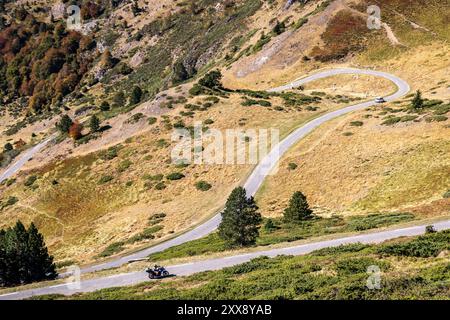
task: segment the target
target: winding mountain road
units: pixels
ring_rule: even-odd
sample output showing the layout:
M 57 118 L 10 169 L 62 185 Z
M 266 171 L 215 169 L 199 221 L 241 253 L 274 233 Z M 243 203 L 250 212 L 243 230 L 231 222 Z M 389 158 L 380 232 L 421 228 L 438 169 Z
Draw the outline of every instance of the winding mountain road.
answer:
M 425 233 L 425 226 L 414 227 L 383 231 L 323 241 L 291 247 L 280 248 L 221 258 L 207 260 L 180 265 L 168 266 L 169 271 L 177 275 L 187 275 L 197 272 L 208 270 L 214 270 L 242 263 L 263 255 L 271 257 L 282 254 L 289 255 L 301 255 L 322 248 L 358 242 L 365 243 L 376 243 L 402 236 L 413 236 Z M 354 111 L 361 110 L 376 104 L 374 101 L 368 101 L 340 109 L 323 115 L 307 123 L 294 131 L 276 146 L 271 151 L 255 168 L 244 185 L 249 196 L 255 195 L 265 178 L 275 167 L 280 159 L 287 151 L 291 147 L 316 128 L 325 122 Z M 4 295 L 0 295 L 0 299 L 22 299 L 36 295 L 51 294 L 72 294 L 78 292 L 88 292 L 104 288 L 134 284 L 148 280 L 146 272 L 133 272 L 82 281 L 79 288 L 73 288 L 64 284 L 16 292 Z M 221 216 L 219 212 L 211 219 L 184 234 L 155 246 L 99 264 L 83 268 L 80 272 L 85 273 L 117 267 L 127 263 L 131 260 L 144 258 L 153 253 L 193 240 L 206 236 L 217 228 L 221 220 Z M 271 92 L 279 92 L 291 89 L 315 80 L 341 74 L 355 74 L 376 76 L 390 80 L 397 86 L 398 90 L 391 95 L 384 98 L 388 102 L 405 96 L 410 90 L 409 84 L 394 75 L 379 71 L 348 68 L 339 68 L 322 71 L 294 81 L 290 84 L 269 90 Z M 450 229 L 450 220 L 434 224 L 437 230 Z M 40 149 L 30 152 L 30 157 Z M 14 172 L 21 169 L 15 166 Z
M 20 170 L 21 170 L 24 165 L 37 153 L 49 143 L 55 136 L 53 134 L 52 136 L 41 142 L 25 152 L 24 154 L 20 155 L 19 159 L 15 162 L 3 172 L 0 176 L 0 183 L 1 183 L 5 180 L 10 178 L 11 177 Z

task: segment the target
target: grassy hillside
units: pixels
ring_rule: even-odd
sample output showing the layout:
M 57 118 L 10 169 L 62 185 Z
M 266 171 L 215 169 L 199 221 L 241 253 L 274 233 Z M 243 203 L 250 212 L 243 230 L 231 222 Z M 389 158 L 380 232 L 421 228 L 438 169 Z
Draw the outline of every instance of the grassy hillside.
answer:
M 398 103 L 373 108 L 324 124 L 301 142 L 282 159 L 279 173 L 267 179 L 257 197 L 263 216 L 278 218 L 294 190 L 304 191 L 319 217 L 347 222 L 354 215 L 380 213 L 389 214 L 407 213 L 419 219 L 449 215 L 449 198 L 444 196 L 449 189 L 448 98 L 449 74 L 447 12 L 440 9 L 440 1 L 379 1 L 385 25 L 379 30 L 366 29 L 366 1 L 324 0 L 297 2 L 288 10 L 283 9 L 285 1 L 226 1 L 198 0 L 166 1 L 138 1 L 137 9 L 130 1 L 118 1 L 117 6 L 82 3 L 84 20 L 95 24 L 88 37 L 58 29 L 61 21 L 50 22 L 50 1 L 24 1 L 24 8 L 32 10 L 37 22 L 27 17 L 22 24 L 12 20 L 14 5 L 8 2 L 5 14 L 12 24 L 1 31 L 0 45 L 10 66 L 0 63 L 0 69 L 9 75 L 6 83 L 0 81 L 0 88 L 6 88 L 8 108 L 0 108 L 0 130 L 9 132 L 0 136 L 1 145 L 22 141 L 31 145 L 53 130 L 60 113 L 65 113 L 85 124 L 82 138 L 74 142 L 64 134 L 26 164 L 25 171 L 0 185 L 0 227 L 12 225 L 19 218 L 28 223 L 32 221 L 42 230 L 57 261 L 88 262 L 161 241 L 203 221 L 222 207 L 229 192 L 244 181 L 252 169 L 252 165 L 228 166 L 175 165 L 170 160 L 172 130 L 177 127 L 192 130 L 194 121 L 202 121 L 208 128 L 278 128 L 282 137 L 304 123 L 328 111 L 394 91 L 391 83 L 371 77 L 338 76 L 308 84 L 303 89 L 279 95 L 268 95 L 260 91 L 286 83 L 318 69 L 345 66 L 380 69 L 398 75 L 410 83 L 413 90 L 421 90 L 430 105 L 420 113 L 409 111 L 411 96 Z M 197 95 L 190 90 L 195 81 L 214 67 L 222 70 L 224 86 L 239 91 Z M 267 244 L 318 235 L 313 229 L 283 231 L 262 241 Z M 40 115 L 5 110 L 22 110 L 33 101 L 41 101 L 40 107 L 51 112 Z M 86 125 L 93 113 L 100 118 L 104 130 L 91 135 Z M 79 39 L 81 44 L 62 59 L 58 58 L 74 39 Z M 11 36 L 20 33 L 21 44 L 15 50 Z M 3 160 L 22 151 L 23 147 L 0 155 Z M 42 90 L 33 100 L 35 87 L 46 87 L 47 96 Z M 140 99 L 132 100 L 132 91 L 141 89 Z M 59 34 L 62 46 L 51 44 Z M 198 183 L 211 186 L 206 190 L 197 187 Z M 58 68 L 47 70 L 54 61 Z M 86 48 L 91 56 L 85 60 Z M 91 37 L 95 48 L 89 46 Z
M 138 112 L 124 117 L 122 121 L 112 120 L 108 121 L 112 128 L 91 139 L 87 129 L 84 143 L 66 140 L 50 147 L 48 151 L 34 159 L 40 166 L 4 183 L 0 188 L 2 192 L 0 203 L 6 204 L 11 197 L 17 199 L 16 203 L 0 206 L 5 219 L 2 223 L 6 225 L 19 218 L 27 222 L 33 221 L 43 232 L 53 253 L 59 259 L 77 259 L 83 261 L 120 252 L 141 245 L 147 245 L 171 236 L 209 217 L 223 205 L 227 194 L 249 174 L 253 165 L 178 165 L 171 162 L 171 151 L 175 143 L 170 139 L 174 127 L 191 128 L 196 121 L 201 121 L 204 127 L 224 130 L 237 127 L 243 130 L 250 128 L 278 128 L 282 137 L 302 123 L 341 106 L 343 96 L 315 93 L 294 93 L 255 100 L 253 91 L 229 94 L 224 97 L 203 95 L 192 97 L 177 94 L 167 101 L 163 115 L 156 117 Z M 149 228 L 148 219 L 153 215 L 162 213 L 166 215 L 160 223 L 164 228 L 145 237 L 138 236 Z M 129 131 L 142 133 L 118 144 L 108 145 L 116 133 Z M 210 184 L 211 188 L 203 191 L 195 186 L 200 180 Z M 61 155 L 62 160 L 48 161 L 47 154 Z M 170 180 L 173 173 L 182 173 L 181 179 Z M 252 100 L 270 106 L 248 105 Z M 358 102 L 360 97 L 354 96 L 347 98 Z M 100 149 L 92 153 L 93 148 Z

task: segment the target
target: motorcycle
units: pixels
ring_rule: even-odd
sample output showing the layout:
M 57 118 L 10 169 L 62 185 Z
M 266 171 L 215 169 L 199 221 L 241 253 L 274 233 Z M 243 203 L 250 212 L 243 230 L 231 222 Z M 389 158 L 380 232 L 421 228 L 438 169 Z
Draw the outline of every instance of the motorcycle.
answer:
M 162 278 L 167 277 L 169 276 L 169 272 L 163 267 L 156 267 L 154 268 L 147 268 L 145 271 L 147 272 L 150 279 L 158 279 Z

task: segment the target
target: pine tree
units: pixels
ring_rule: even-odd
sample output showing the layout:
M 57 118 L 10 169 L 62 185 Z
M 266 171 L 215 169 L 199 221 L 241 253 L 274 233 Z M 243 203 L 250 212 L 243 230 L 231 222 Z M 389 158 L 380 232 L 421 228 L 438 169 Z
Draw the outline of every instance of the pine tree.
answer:
M 7 142 L 4 146 L 4 151 L 7 152 L 13 150 L 13 148 L 12 144 L 8 142 L 8 144 Z
M 113 98 L 113 106 L 117 108 L 124 107 L 126 101 L 124 93 L 121 91 L 120 91 L 116 93 Z
M 4 284 L 6 280 L 6 276 L 7 266 L 8 266 L 7 262 L 6 241 L 6 233 L 4 230 L 0 230 L 0 286 L 4 285 Z
M 184 81 L 188 79 L 189 77 L 189 75 L 182 61 L 178 61 L 174 64 L 173 69 L 173 83 L 179 83 Z
M 218 89 L 222 88 L 222 82 L 221 84 L 222 75 L 220 71 L 218 70 L 213 70 L 208 73 L 201 79 L 200 79 L 198 83 L 202 86 L 212 89 Z
M 140 101 L 141 103 L 142 95 L 142 91 L 140 87 L 138 86 L 134 86 L 131 95 L 130 100 L 130 104 L 133 105 L 138 104 Z
M 13 239 L 13 243 L 15 246 L 15 259 L 14 264 L 18 265 L 17 271 L 17 275 L 20 280 L 19 281 L 24 283 L 28 283 L 30 278 L 29 272 L 26 266 L 27 256 L 29 255 L 28 244 L 28 235 L 27 231 L 25 227 L 21 221 L 17 221 L 17 222 L 12 231 Z
M 95 115 L 93 115 L 90 119 L 89 125 L 91 133 L 94 133 L 98 131 L 100 127 L 100 122 L 99 118 Z
M 262 219 L 253 197 L 247 198 L 245 188 L 239 187 L 233 190 L 226 203 L 226 207 L 222 213 L 222 221 L 219 227 L 219 236 L 227 242 L 229 246 L 244 246 L 254 244 L 259 234 L 259 225 Z
M 415 109 L 422 109 L 424 105 L 420 90 L 417 90 L 416 94 L 415 95 L 413 100 L 412 101 L 412 107 Z
M 28 245 L 27 266 L 29 273 L 30 277 L 27 282 L 39 281 L 49 279 L 54 279 L 57 275 L 55 266 L 53 262 L 53 257 L 49 255 L 48 250 L 45 244 L 43 237 L 32 222 L 28 230 Z
M 295 192 L 290 200 L 289 205 L 284 212 L 284 218 L 286 222 L 297 222 L 305 220 L 312 218 L 313 211 L 309 207 L 309 205 L 306 198 L 300 191 Z
M 272 31 L 277 35 L 279 35 L 284 32 L 286 27 L 285 28 L 285 24 L 286 23 L 277 21 L 275 26 L 274 27 Z
M 55 279 L 57 275 L 55 266 L 53 263 L 53 258 L 49 255 L 42 236 L 32 223 L 27 231 L 25 227 L 19 220 L 14 227 L 6 230 L 0 230 L 0 286 L 12 286 L 37 281 Z
M 67 115 L 64 115 L 56 125 L 58 130 L 63 133 L 68 133 L 71 126 L 72 126 L 73 122 L 71 118 Z

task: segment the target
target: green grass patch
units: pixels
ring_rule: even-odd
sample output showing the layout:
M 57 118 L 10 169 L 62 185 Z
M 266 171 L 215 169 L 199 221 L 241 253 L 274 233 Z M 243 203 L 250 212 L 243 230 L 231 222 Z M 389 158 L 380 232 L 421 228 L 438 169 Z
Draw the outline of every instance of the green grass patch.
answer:
M 260 257 L 238 265 L 215 271 L 202 272 L 186 277 L 176 278 L 172 281 L 152 281 L 133 286 L 105 289 L 90 293 L 77 294 L 71 297 L 53 296 L 38 297 L 34 299 L 86 299 L 90 300 L 119 299 L 161 299 L 165 300 L 188 299 L 210 300 L 215 299 L 258 299 L 345 300 L 414 299 L 447 299 L 450 295 L 450 270 L 448 261 L 432 257 L 424 258 L 419 264 L 403 256 L 398 256 L 393 264 L 391 257 L 378 253 L 382 245 L 351 244 L 334 248 L 323 249 L 304 256 L 278 256 L 274 258 Z M 380 289 L 372 290 L 367 287 L 369 277 L 372 273 L 367 272 L 372 265 L 378 267 L 382 273 Z M 441 242 L 440 237 L 448 237 L 438 234 L 423 236 L 432 247 Z M 402 240 L 394 240 L 397 245 Z M 413 238 L 410 242 L 418 241 Z
M 450 250 L 450 231 L 447 230 L 442 232 L 436 233 L 432 233 L 421 236 L 413 240 L 406 241 L 405 243 L 394 244 L 384 245 L 379 248 L 378 252 L 383 254 L 399 256 L 416 257 L 426 258 L 427 257 L 436 257 L 441 251 L 446 250 Z
M 291 242 L 314 237 L 338 233 L 367 230 L 392 225 L 397 223 L 410 221 L 414 219 L 414 215 L 407 213 L 391 213 L 381 214 L 382 213 L 365 216 L 356 216 L 345 219 L 336 216 L 331 218 L 315 218 L 308 221 L 297 223 L 285 223 L 282 218 L 271 218 L 271 228 L 260 227 L 260 235 L 256 243 L 257 246 L 264 246 L 286 242 Z M 225 242 L 220 238 L 216 232 L 204 238 L 188 242 L 149 256 L 149 260 L 161 260 L 191 256 L 224 251 L 228 249 Z M 269 219 L 264 219 L 261 226 L 264 226 Z

